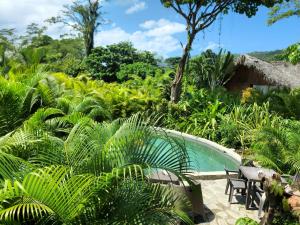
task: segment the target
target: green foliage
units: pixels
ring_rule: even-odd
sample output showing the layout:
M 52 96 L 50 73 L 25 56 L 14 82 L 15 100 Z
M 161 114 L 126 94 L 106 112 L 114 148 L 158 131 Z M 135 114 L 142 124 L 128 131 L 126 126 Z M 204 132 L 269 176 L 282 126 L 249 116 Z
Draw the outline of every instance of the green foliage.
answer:
M 53 23 L 61 23 L 70 27 L 77 32 L 79 32 L 84 41 L 85 51 L 87 57 L 90 53 L 94 46 L 94 37 L 95 33 L 99 27 L 104 21 L 102 17 L 101 7 L 102 9 L 101 1 L 97 0 L 93 1 L 83 1 L 77 0 L 72 2 L 72 4 L 66 5 L 64 6 L 64 10 L 61 11 L 61 15 L 48 19 L 48 22 Z
M 56 72 L 62 72 L 71 76 L 75 77 L 81 73 L 84 70 L 83 67 L 81 59 L 79 59 L 77 58 L 72 55 L 66 55 L 65 57 L 56 62 L 52 63 L 48 66 L 49 70 Z
M 217 55 L 210 50 L 208 50 L 201 55 L 191 59 L 190 64 L 189 70 L 192 81 L 197 87 L 208 87 L 213 90 L 220 86 L 224 86 L 229 80 L 232 77 L 234 69 L 234 56 L 229 52 L 227 52 L 221 49 Z
M 268 24 L 271 25 L 275 23 L 280 20 L 291 17 L 291 16 L 295 16 L 299 17 L 300 15 L 300 2 L 297 0 L 289 0 L 291 1 L 280 3 L 282 4 L 277 4 L 273 7 L 272 7 L 270 12 L 269 13 Z
M 300 156 L 300 141 L 299 137 L 300 129 L 300 125 L 298 121 L 285 121 L 285 124 L 281 124 L 281 127 L 276 126 L 271 128 L 267 126 L 262 129 L 255 138 L 252 147 L 255 155 L 255 159 L 263 166 L 271 167 L 280 172 L 285 173 L 293 174 L 300 171 Z
M 42 47 L 40 48 L 26 48 L 22 49 L 21 54 L 27 66 L 35 66 L 43 62 L 43 61 L 46 56 L 46 49 Z
M 280 57 L 281 53 L 282 55 L 283 50 L 277 50 L 273 51 L 258 51 L 247 53 L 249 55 L 265 61 L 270 62 L 274 61 L 283 60 Z
M 150 64 L 155 65 L 156 61 L 152 53 L 146 52 L 139 52 L 133 47 L 132 43 L 128 42 L 122 42 L 118 44 L 109 45 L 105 47 L 99 47 L 95 48 L 89 56 L 85 59 L 86 68 L 90 73 L 93 78 L 102 79 L 105 81 L 117 81 L 117 73 L 120 71 L 121 65 L 125 65 L 132 64 L 137 62 L 141 62 Z
M 291 90 L 287 89 L 279 89 L 275 88 L 266 93 L 263 93 L 258 90 L 256 90 L 252 89 L 250 94 L 245 101 L 252 104 L 255 103 L 262 105 L 263 103 L 268 101 L 270 103 L 269 106 L 270 111 L 276 113 L 281 116 L 285 118 L 291 118 L 300 119 L 300 109 L 298 104 L 296 103 L 300 101 L 300 93 L 299 89 L 295 89 Z
M 8 220 L 18 215 L 19 220 L 25 220 L 33 209 L 35 214 L 29 216 L 33 219 L 40 219 L 41 215 L 50 221 L 69 223 L 87 220 L 92 223 L 110 224 L 119 220 L 125 221 L 129 224 L 144 223 L 165 224 L 171 221 L 180 220 L 190 222 L 182 210 L 184 201 L 170 190 L 165 190 L 140 181 L 140 176 L 151 168 L 163 168 L 176 173 L 185 170 L 188 166 L 184 149 L 171 139 L 157 135 L 154 131 L 143 126 L 144 122 L 139 122 L 136 117 L 125 121 L 121 120 L 110 123 L 96 123 L 113 117 L 126 116 L 138 111 L 145 111 L 151 107 L 154 111 L 161 100 L 161 96 L 165 87 L 170 81 L 169 72 L 163 75 L 147 76 L 144 80 L 137 77 L 121 84 L 108 84 L 101 81 L 92 81 L 82 77 L 72 78 L 60 73 L 54 74 L 11 74 L 9 79 L 3 79 L 5 91 L 9 86 L 20 85 L 12 92 L 24 90 L 18 95 L 22 101 L 18 102 L 19 97 L 9 101 L 17 104 L 19 108 L 24 108 L 21 103 L 26 102 L 28 110 L 12 115 L 21 121 L 15 126 L 10 126 L 10 130 L 5 131 L 0 141 L 0 161 L 7 167 L 1 168 L 1 177 L 20 183 L 24 192 L 18 191 L 19 195 L 5 196 L 5 201 L 10 205 L 2 204 L 2 216 Z M 79 181 L 86 178 L 85 174 L 96 176 L 95 180 L 100 180 L 101 188 L 96 185 L 89 185 L 92 195 L 88 199 L 84 198 L 81 204 L 72 203 L 72 207 L 65 208 L 58 200 L 54 205 L 55 195 L 52 200 L 48 198 L 54 189 L 45 188 L 38 190 L 39 184 L 35 190 L 40 194 L 39 196 L 27 189 L 35 185 L 23 185 L 24 180 L 28 179 L 36 181 L 31 175 L 37 173 L 35 169 L 41 168 L 48 171 L 45 166 L 51 168 L 45 175 L 50 183 L 57 179 L 50 174 L 55 173 L 57 167 L 63 167 L 66 171 L 68 179 L 63 179 L 66 183 L 75 176 Z M 78 188 L 83 185 L 71 187 L 62 183 L 58 190 L 65 190 L 75 194 Z M 173 146 L 168 157 L 158 153 L 167 146 Z M 164 138 L 167 142 L 163 145 L 154 145 L 151 141 Z M 13 106 L 11 111 L 6 113 L 1 112 L 5 118 L 14 111 L 17 107 Z M 71 200 L 66 197 L 60 200 L 67 206 Z M 136 174 L 131 179 L 124 178 L 124 174 Z M 43 172 L 38 177 L 43 181 L 44 177 Z M 29 214 L 22 214 L 23 209 Z M 145 143 L 150 145 L 145 149 Z M 137 128 L 132 124 L 139 124 Z M 115 207 L 111 207 L 112 201 Z M 71 214 L 67 210 L 73 210 Z M 153 156 L 162 156 L 157 158 Z
M 297 44 L 294 44 L 290 46 L 285 50 L 281 56 L 284 59 L 292 63 L 292 64 L 296 64 L 300 62 L 300 43 L 295 43 Z
M 240 218 L 236 221 L 235 225 L 257 225 L 260 223 L 258 223 L 254 220 L 248 217 L 243 217 L 245 218 Z
M 10 163 L 0 164 L 2 167 L 0 177 L 7 179 L 1 181 L 0 198 L 0 221 L 25 223 L 29 221 L 36 222 L 66 224 L 82 223 L 97 224 L 168 224 L 180 220 L 188 224 L 193 224 L 187 215 L 183 212 L 186 200 L 183 196 L 166 187 L 149 183 L 144 176 L 155 169 L 164 169 L 172 172 L 183 179 L 181 173 L 187 171 L 189 167 L 186 149 L 175 140 L 155 131 L 154 127 L 148 127 L 151 120 L 143 121 L 140 114 L 125 120 L 117 120 L 110 123 L 98 123 L 84 116 L 74 121 L 74 125 L 67 132 L 67 137 L 62 139 L 49 132 L 47 127 L 51 126 L 57 130 L 65 127 L 64 116 L 54 111 L 49 111 L 47 117 L 45 113 L 36 112 L 31 119 L 24 123 L 24 127 L 4 139 L 0 139 L 0 162 L 3 159 L 10 160 Z M 44 118 L 39 126 L 34 126 L 42 117 Z M 43 132 L 47 132 L 46 136 L 40 136 Z M 35 151 L 31 152 L 32 146 L 35 146 Z M 24 140 L 16 137 L 22 135 Z M 165 154 L 160 154 L 163 148 Z M 52 122 L 61 121 L 57 124 Z
M 72 76 L 76 76 L 84 70 L 81 64 L 84 55 L 82 39 L 74 38 L 54 40 L 43 34 L 37 31 L 35 32 L 31 31 L 28 35 L 19 37 L 23 40 L 22 45 L 18 47 L 6 38 L 2 43 L 0 35 L 0 72 L 2 67 L 2 74 L 17 73 L 34 72 L 34 70 L 43 65 L 50 71 L 67 73 Z M 9 53 L 10 58 L 6 57 Z M 16 51 L 17 47 L 19 51 Z
M 47 29 L 47 27 L 45 26 L 41 27 L 37 24 L 36 23 L 32 23 L 27 26 L 25 35 L 19 37 L 19 38 L 21 41 L 21 47 L 23 48 L 28 47 L 33 48 L 37 48 L 45 46 L 51 43 L 53 39 L 49 36 L 44 34 Z
M 237 148 L 241 147 L 246 148 L 250 146 L 253 140 L 254 136 L 258 131 L 267 126 L 272 127 L 277 127 L 280 123 L 281 118 L 277 116 L 270 113 L 269 109 L 269 105 L 270 104 L 266 103 L 260 106 L 255 103 L 252 105 L 246 106 L 248 105 L 234 106 L 231 111 L 231 112 L 223 116 L 220 126 L 220 131 L 222 139 L 223 144 Z
M 165 120 L 165 126 L 169 127 L 169 128 L 196 135 L 216 141 L 219 140 L 219 132 L 218 127 L 224 114 L 235 104 L 235 97 L 231 95 L 222 89 L 217 89 L 213 92 L 205 89 L 196 90 L 192 87 L 190 87 L 183 93 L 183 98 L 177 105 L 171 104 L 168 107 L 168 112 L 167 116 Z
M 196 0 L 181 0 L 177 1 L 173 0 L 161 0 L 161 2 L 166 8 L 172 7 L 176 4 L 181 5 L 185 5 L 190 4 L 196 7 L 190 7 L 193 8 L 197 7 L 199 8 L 212 7 L 215 5 L 219 5 L 224 7 L 226 11 L 224 12 L 228 12 L 229 8 L 229 7 L 233 6 L 232 10 L 236 12 L 241 14 L 245 14 L 249 17 L 253 16 L 255 15 L 257 11 L 259 6 L 264 6 L 269 8 L 274 6 L 275 4 L 279 2 L 283 2 L 284 1 L 272 0 L 268 1 L 252 0 L 239 0 L 231 1 L 227 3 L 222 5 L 222 2 L 214 0 L 204 1 L 200 2 Z
M 181 58 L 179 57 L 171 57 L 166 59 L 164 60 L 166 61 L 164 61 L 168 67 L 173 68 L 171 69 L 176 69 L 178 65 Z
M 0 73 L 6 74 L 7 72 L 10 68 L 9 64 L 10 62 L 8 55 L 14 55 L 15 50 L 14 41 L 14 34 L 15 30 L 13 29 L 0 29 Z
M 120 70 L 117 74 L 117 77 L 119 81 L 124 81 L 129 79 L 133 77 L 133 76 L 137 76 L 143 79 L 144 79 L 148 76 L 152 76 L 153 77 L 157 74 L 162 74 L 162 71 L 156 67 L 150 64 L 145 63 L 141 62 L 136 62 L 138 63 L 128 64 L 122 64 L 120 68 Z
M 273 219 L 272 224 L 277 225 L 297 225 L 299 224 L 299 220 L 298 220 L 297 216 L 292 215 L 289 211 L 288 213 L 276 213 Z

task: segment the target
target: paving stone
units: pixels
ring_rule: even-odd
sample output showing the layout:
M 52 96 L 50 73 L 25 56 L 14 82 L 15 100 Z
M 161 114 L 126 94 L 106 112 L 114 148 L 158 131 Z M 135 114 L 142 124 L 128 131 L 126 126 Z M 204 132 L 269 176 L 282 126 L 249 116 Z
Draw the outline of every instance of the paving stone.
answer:
M 228 217 L 228 211 L 224 211 L 216 213 L 217 217 L 219 217 L 225 219 Z
M 236 219 L 228 219 L 227 222 L 229 225 L 234 225 L 236 221 Z
M 257 220 L 257 210 L 246 210 L 245 207 L 244 202 L 240 202 L 241 198 L 240 195 L 237 199 L 234 197 L 235 204 L 230 204 L 228 201 L 228 195 L 224 194 L 226 183 L 226 179 L 221 179 L 217 180 L 200 180 L 202 186 L 203 198 L 205 206 L 207 207 L 206 212 L 207 217 L 209 220 L 209 222 L 199 223 L 202 225 L 234 225 L 236 220 L 241 217 L 247 216 L 253 219 Z
M 217 220 L 217 224 L 220 225 L 228 225 L 226 220 L 221 218 L 218 218 Z

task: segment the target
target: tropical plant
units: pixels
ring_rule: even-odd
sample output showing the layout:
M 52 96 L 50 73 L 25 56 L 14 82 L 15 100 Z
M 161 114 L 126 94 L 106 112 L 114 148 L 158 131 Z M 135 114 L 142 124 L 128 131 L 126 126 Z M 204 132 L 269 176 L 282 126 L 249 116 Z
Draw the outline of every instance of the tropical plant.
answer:
M 231 78 L 232 77 L 235 65 L 234 64 L 234 56 L 229 52 L 227 52 L 222 49 L 221 49 L 218 54 L 215 54 L 211 51 L 206 51 L 204 54 L 207 60 L 208 60 L 207 64 L 211 65 L 205 78 L 208 82 L 210 89 L 213 90 L 217 87 L 220 86 L 224 86 Z
M 234 106 L 229 114 L 224 115 L 221 121 L 219 129 L 220 129 L 221 141 L 224 144 L 231 147 L 240 148 L 242 147 L 244 149 L 249 147 L 253 141 L 254 136 L 258 132 L 263 128 L 267 126 L 276 128 L 275 127 L 279 126 L 282 118 L 272 114 L 269 109 L 269 103 L 268 102 L 260 106 L 255 103 L 251 105 Z
M 234 70 L 234 56 L 230 52 L 226 52 L 226 51 L 222 49 L 216 54 L 209 50 L 208 50 L 199 56 L 194 58 L 190 62 L 190 66 L 189 71 L 191 76 L 193 80 L 192 83 L 194 83 L 199 87 L 209 87 L 213 91 L 218 87 L 223 86 L 229 81 L 233 74 Z
M 46 56 L 46 49 L 42 47 L 40 48 L 25 48 L 20 52 L 23 58 L 23 59 L 27 66 L 35 66 L 41 63 L 43 63 L 42 62 Z
M 48 19 L 48 22 L 53 23 L 61 23 L 65 25 L 70 27 L 81 34 L 84 41 L 85 51 L 86 56 L 90 55 L 91 52 L 94 47 L 94 36 L 99 26 L 104 23 L 102 16 L 101 7 L 102 9 L 101 1 L 97 0 L 93 1 L 90 0 L 84 1 L 77 0 L 72 2 L 72 4 L 64 6 L 64 10 L 62 10 L 61 15 Z
M 0 175 L 4 180 L 0 192 L 0 216 L 2 221 L 11 222 L 25 222 L 69 224 L 75 223 L 104 224 L 166 224 L 180 220 L 191 223 L 188 217 L 183 210 L 184 197 L 167 188 L 147 182 L 146 175 L 157 169 L 162 169 L 172 172 L 182 179 L 188 179 L 181 174 L 189 169 L 188 157 L 185 148 L 180 143 L 148 126 L 150 121 L 142 121 L 140 114 L 123 121 L 118 120 L 111 123 L 105 123 L 99 124 L 87 117 L 82 117 L 69 131 L 67 138 L 63 141 L 49 135 L 38 137 L 41 132 L 46 132 L 46 126 L 33 127 L 29 129 L 31 125 L 36 124 L 39 117 L 34 115 L 35 119 L 26 122 L 23 128 L 8 136 L 0 142 L 0 162 L 7 162 L 2 165 Z M 53 118 L 49 117 L 42 122 L 50 125 Z M 23 139 L 16 137 L 22 135 Z M 30 141 L 35 137 L 36 141 Z
M 254 153 L 254 157 L 262 166 L 266 166 L 272 168 L 281 173 L 286 173 L 293 174 L 300 171 L 300 141 L 299 137 L 300 129 L 300 125 L 298 121 L 284 121 L 286 122 L 279 127 L 270 127 L 268 126 L 262 129 L 255 138 L 255 140 L 252 145 L 252 148 Z
M 208 78 L 209 74 L 209 67 L 212 66 L 208 64 L 208 61 L 206 57 L 202 54 L 198 56 L 196 56 L 190 59 L 189 71 L 188 72 L 190 76 L 189 75 L 189 80 L 192 85 L 194 85 L 199 88 L 204 87 L 208 87 L 208 83 L 206 78 Z
M 1 29 L 0 32 L 0 67 L 6 66 L 7 64 L 8 57 L 7 56 L 7 52 L 9 51 L 13 51 L 14 49 L 14 47 L 13 42 L 11 37 L 12 37 L 14 33 L 14 29 Z

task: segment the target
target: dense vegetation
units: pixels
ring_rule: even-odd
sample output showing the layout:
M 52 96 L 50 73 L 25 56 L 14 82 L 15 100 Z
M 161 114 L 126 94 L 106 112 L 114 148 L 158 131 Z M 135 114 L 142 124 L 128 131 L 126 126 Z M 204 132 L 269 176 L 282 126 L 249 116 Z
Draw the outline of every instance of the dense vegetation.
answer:
M 219 86 L 213 90 L 203 87 L 199 89 L 189 79 L 185 82 L 182 100 L 177 104 L 169 103 L 169 90 L 172 73 L 161 70 L 156 74 L 143 77 L 134 74 L 129 81 L 119 83 L 109 83 L 90 79 L 86 74 L 74 78 L 62 73 L 44 72 L 38 65 L 37 69 L 15 74 L 11 72 L 0 80 L 1 89 L 0 108 L 1 132 L 0 147 L 1 151 L 2 203 L 0 217 L 10 222 L 16 216 L 21 220 L 31 217 L 37 221 L 42 217 L 52 222 L 65 223 L 92 221 L 108 224 L 114 223 L 127 224 L 153 220 L 153 224 L 180 219 L 187 220 L 180 202 L 183 197 L 145 181 L 145 175 L 154 168 L 160 168 L 180 174 L 188 169 L 188 159 L 184 148 L 170 138 L 162 136 L 147 126 L 155 124 L 147 119 L 141 120 L 134 116 L 129 119 L 123 119 L 142 111 L 146 117 L 157 114 L 156 125 L 178 130 L 207 138 L 233 148 L 240 149 L 245 157 L 258 161 L 261 165 L 271 167 L 282 173 L 294 173 L 300 170 L 299 139 L 300 124 L 299 119 L 300 111 L 297 103 L 300 99 L 300 91 L 276 90 L 266 95 L 252 89 L 245 90 L 242 97 L 228 92 Z M 46 188 L 46 183 L 62 191 L 68 189 L 75 197 L 80 193 L 85 193 L 79 205 L 67 196 L 53 196 L 52 189 Z M 135 202 L 129 202 L 128 189 L 130 194 L 140 196 L 138 208 Z M 157 153 L 171 142 L 173 147 L 163 156 Z M 111 212 L 95 213 L 104 210 L 110 202 L 116 202 Z M 159 146 L 154 144 L 157 139 L 164 139 L 166 144 Z M 35 213 L 29 215 L 22 213 L 34 208 Z M 59 180 L 65 181 L 55 187 Z M 114 193 L 108 196 L 105 192 Z M 170 197 L 162 199 L 162 195 Z M 149 218 L 149 210 L 153 217 Z
M 236 150 L 247 160 L 253 160 L 280 173 L 294 174 L 300 171 L 300 90 L 276 89 L 264 94 L 254 88 L 247 88 L 241 93 L 230 93 L 223 87 L 234 73 L 234 56 L 223 49 L 216 53 L 210 50 L 193 57 L 188 54 L 192 44 L 188 45 L 183 57 L 173 57 L 162 61 L 152 52 L 136 50 L 132 43 L 126 42 L 93 48 L 93 35 L 102 20 L 98 1 L 89 1 L 89 5 L 69 7 L 63 17 L 52 18 L 51 22 L 62 22 L 74 13 L 81 18 L 75 29 L 81 35 L 56 39 L 44 34 L 47 28 L 32 24 L 28 26 L 25 34 L 20 36 L 14 29 L 0 29 L 0 224 L 175 224 L 179 221 L 192 224 L 188 216 L 189 204 L 185 196 L 169 188 L 149 182 L 148 175 L 157 169 L 172 172 L 182 180 L 191 181 L 183 174 L 189 170 L 189 159 L 184 145 L 155 128 L 162 127 L 173 129 L 209 139 Z M 300 45 L 296 43 L 285 50 L 268 53 L 257 52 L 252 54 L 267 60 L 285 60 L 297 64 L 300 60 Z M 253 6 L 245 0 L 236 5 L 234 11 L 254 15 L 261 2 L 256 0 Z M 170 93 L 176 77 L 180 76 L 180 97 L 174 103 Z M 183 1 L 179 4 L 198 4 L 197 1 Z M 167 8 L 175 1 L 162 1 Z M 274 5 L 274 1 L 269 1 L 268 7 Z M 87 14 L 90 20 L 83 20 Z
M 154 169 L 163 169 L 171 171 L 181 177 L 181 173 L 186 172 L 189 167 L 187 154 L 185 148 L 174 140 L 156 131 L 150 127 L 151 121 L 149 116 L 147 120 L 142 120 L 142 115 L 136 115 L 126 119 L 113 120 L 114 117 L 125 117 L 137 111 L 143 111 L 143 107 L 152 106 L 151 97 L 124 86 L 122 90 L 115 84 L 107 84 L 100 82 L 71 78 L 63 74 L 36 73 L 22 74 L 6 79 L 1 77 L 1 133 L 0 144 L 1 208 L 0 215 L 1 221 L 29 221 L 33 224 L 39 223 L 54 224 L 71 224 L 75 223 L 88 224 L 160 224 L 178 220 L 189 221 L 183 210 L 182 201 L 184 197 L 173 191 L 146 181 L 146 175 Z M 159 154 L 162 148 L 166 154 Z M 137 101 L 135 106 L 131 101 Z

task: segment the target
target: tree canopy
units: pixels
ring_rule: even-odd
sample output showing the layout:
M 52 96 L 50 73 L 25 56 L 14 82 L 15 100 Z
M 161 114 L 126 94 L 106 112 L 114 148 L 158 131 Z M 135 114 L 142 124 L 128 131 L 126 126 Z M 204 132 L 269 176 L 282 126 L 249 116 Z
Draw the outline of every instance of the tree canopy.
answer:
M 291 0 L 288 2 L 284 2 L 280 4 L 277 4 L 273 7 L 269 13 L 268 24 L 271 25 L 275 23 L 280 20 L 294 16 L 300 17 L 300 1 L 298 0 Z
M 151 65 L 156 65 L 157 61 L 152 53 L 145 51 L 139 51 L 135 48 L 134 48 L 132 43 L 128 42 L 121 42 L 121 43 L 109 45 L 105 47 L 98 47 L 92 50 L 92 53 L 87 57 L 85 61 L 86 67 L 92 76 L 92 77 L 102 79 L 106 81 L 117 81 L 117 73 L 119 72 L 121 65 L 125 65 L 132 64 L 136 62 L 142 62 L 147 63 Z
M 66 5 L 64 10 L 62 11 L 62 15 L 55 17 L 50 18 L 48 21 L 51 23 L 62 23 L 72 28 L 81 34 L 84 40 L 85 48 L 86 55 L 89 55 L 94 46 L 94 35 L 98 28 L 104 21 L 101 15 L 101 2 L 103 1 L 97 0 L 86 0 L 82 1 L 80 0 L 76 0 L 70 5 Z

